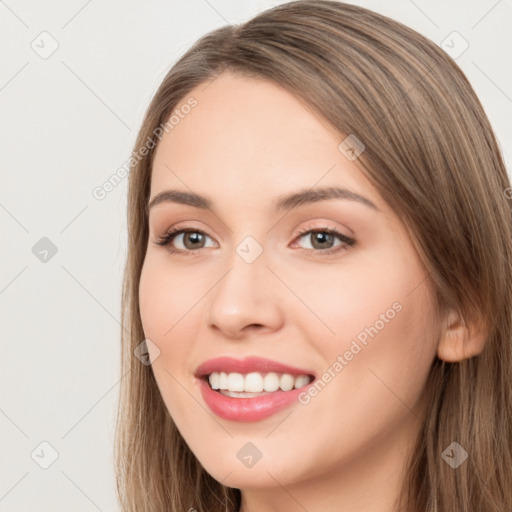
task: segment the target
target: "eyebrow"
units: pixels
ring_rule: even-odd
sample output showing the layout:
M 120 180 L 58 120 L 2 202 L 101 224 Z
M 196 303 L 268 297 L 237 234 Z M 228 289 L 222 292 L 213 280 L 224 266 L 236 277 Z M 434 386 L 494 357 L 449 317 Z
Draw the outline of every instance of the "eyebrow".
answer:
M 364 205 L 377 211 L 381 211 L 371 200 L 347 189 L 334 187 L 326 188 L 306 189 L 290 194 L 278 197 L 274 204 L 274 211 L 277 213 L 283 210 L 289 210 L 304 205 L 326 200 L 335 199 L 342 199 L 356 201 Z M 147 209 L 148 211 L 156 205 L 167 202 L 182 204 L 202 209 L 212 209 L 213 203 L 209 198 L 194 193 L 175 190 L 166 190 L 157 194 L 149 203 Z

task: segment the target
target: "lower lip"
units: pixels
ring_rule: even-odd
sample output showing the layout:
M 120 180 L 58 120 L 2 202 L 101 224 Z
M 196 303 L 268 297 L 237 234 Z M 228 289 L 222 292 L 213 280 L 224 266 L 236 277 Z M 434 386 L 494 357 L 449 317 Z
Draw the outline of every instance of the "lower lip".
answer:
M 199 379 L 199 384 L 203 398 L 211 410 L 218 416 L 227 420 L 242 422 L 252 422 L 264 419 L 282 410 L 297 401 L 298 395 L 306 390 L 311 383 L 301 388 L 288 391 L 277 391 L 259 397 L 249 398 L 237 398 L 226 396 L 217 391 L 213 390 L 208 383 L 203 379 Z

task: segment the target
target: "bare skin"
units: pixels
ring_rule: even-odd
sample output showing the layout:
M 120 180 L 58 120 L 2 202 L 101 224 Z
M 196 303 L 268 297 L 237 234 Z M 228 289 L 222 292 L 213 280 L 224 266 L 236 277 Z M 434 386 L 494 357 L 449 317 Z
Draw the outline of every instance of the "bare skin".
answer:
M 354 162 L 337 149 L 342 137 L 285 90 L 268 82 L 225 73 L 208 85 L 202 84 L 190 93 L 198 103 L 160 142 L 154 160 L 150 200 L 168 188 L 210 197 L 211 210 L 164 201 L 150 209 L 150 235 L 140 283 L 141 316 L 145 334 L 161 352 L 153 351 L 153 370 L 166 406 L 187 444 L 207 471 L 225 485 L 242 489 L 242 512 L 398 512 L 394 504 L 404 480 L 403 466 L 427 414 L 422 399 L 427 376 L 435 354 L 456 360 L 482 349 L 476 340 L 467 336 L 456 315 L 451 315 L 445 331 L 435 319 L 431 283 L 402 223 Z M 202 397 L 194 372 L 199 364 L 217 356 L 260 356 L 313 371 L 319 380 L 331 368 L 331 381 L 306 403 L 297 403 L 263 420 L 244 423 L 222 419 L 211 412 Z M 273 203 L 279 195 L 325 187 L 342 187 L 369 199 L 377 208 L 350 199 L 330 199 L 303 205 L 275 214 Z M 173 226 L 204 232 L 203 242 L 192 241 L 180 234 L 166 247 L 154 243 Z M 334 236 L 319 244 L 313 233 L 299 235 L 300 229 L 334 229 L 356 242 L 350 246 Z M 235 250 L 250 235 L 264 251 L 249 264 Z M 250 441 L 263 455 L 250 469 L 237 458 L 237 452 Z M 364 329 L 384 324 L 350 360 L 344 356 Z M 332 367 L 340 354 L 346 362 L 338 373 Z

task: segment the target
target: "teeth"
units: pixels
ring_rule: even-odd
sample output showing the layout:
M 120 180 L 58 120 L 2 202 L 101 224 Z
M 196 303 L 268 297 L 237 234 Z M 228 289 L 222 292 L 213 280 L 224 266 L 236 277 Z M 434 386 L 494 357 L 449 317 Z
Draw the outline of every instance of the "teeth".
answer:
M 295 379 L 295 388 L 299 388 L 304 386 L 308 384 L 310 379 L 309 378 L 307 375 L 302 375 Z
M 219 374 L 219 384 L 218 382 L 219 389 L 227 389 L 227 374 L 223 372 Z
M 288 391 L 293 389 L 296 381 L 297 379 L 292 376 L 293 375 L 287 374 L 283 374 L 280 379 L 280 382 L 279 387 L 284 391 Z M 305 376 L 307 380 L 305 384 L 309 383 L 309 377 Z M 298 387 L 302 387 L 303 383 L 301 386 L 301 381 L 299 381 L 299 385 L 295 386 Z
M 227 389 L 231 391 L 235 391 L 240 392 L 244 391 L 244 377 L 242 374 L 238 373 L 230 373 L 227 377 Z
M 278 390 L 287 391 L 303 387 L 310 382 L 310 377 L 307 375 L 294 376 L 290 374 L 280 374 L 273 372 L 264 374 L 257 372 L 253 372 L 245 375 L 240 373 L 213 372 L 209 376 L 208 380 L 212 389 L 217 390 L 223 390 L 227 392 L 233 392 L 235 397 L 238 393 L 252 393 L 273 392 Z
M 214 373 L 212 373 L 209 377 L 209 382 L 212 389 L 216 390 L 220 388 L 220 374 L 216 372 Z
M 280 379 L 277 373 L 272 372 L 267 374 L 266 374 L 263 380 L 263 387 L 266 392 L 271 392 L 275 391 L 280 388 L 279 387 L 280 383 Z
M 263 378 L 261 374 L 257 372 L 246 374 L 244 384 L 244 391 L 249 392 L 262 392 L 264 388 L 263 385 Z

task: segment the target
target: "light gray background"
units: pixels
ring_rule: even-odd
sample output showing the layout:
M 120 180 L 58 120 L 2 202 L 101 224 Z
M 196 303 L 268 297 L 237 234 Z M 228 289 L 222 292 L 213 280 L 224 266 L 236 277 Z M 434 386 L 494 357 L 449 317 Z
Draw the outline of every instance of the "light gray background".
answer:
M 117 511 L 112 460 L 113 437 L 119 382 L 120 287 L 126 247 L 126 179 L 101 201 L 93 198 L 92 189 L 102 184 L 129 156 L 147 104 L 173 62 L 201 35 L 227 23 L 240 23 L 265 8 L 284 2 L 256 0 L 241 2 L 222 0 L 161 1 L 81 0 L 44 2 L 0 0 L 0 43 L 2 50 L 0 85 L 1 118 L 0 151 L 2 178 L 0 193 L 1 250 L 0 283 L 1 334 L 0 381 L 0 512 Z M 388 15 L 410 26 L 439 44 L 455 30 L 469 43 L 469 47 L 457 60 L 476 90 L 495 129 L 508 165 L 510 161 L 512 99 L 510 22 L 512 11 L 511 0 L 452 1 L 402 0 L 391 2 L 364 0 L 351 2 Z M 51 240 L 59 252 L 42 263 L 31 250 L 44 236 Z M 42 52 L 51 49 L 50 36 L 38 36 L 46 30 L 59 45 L 52 55 L 43 59 L 30 45 Z M 38 465 L 51 462 L 51 450 L 40 442 L 48 442 L 59 456 L 47 470 Z

